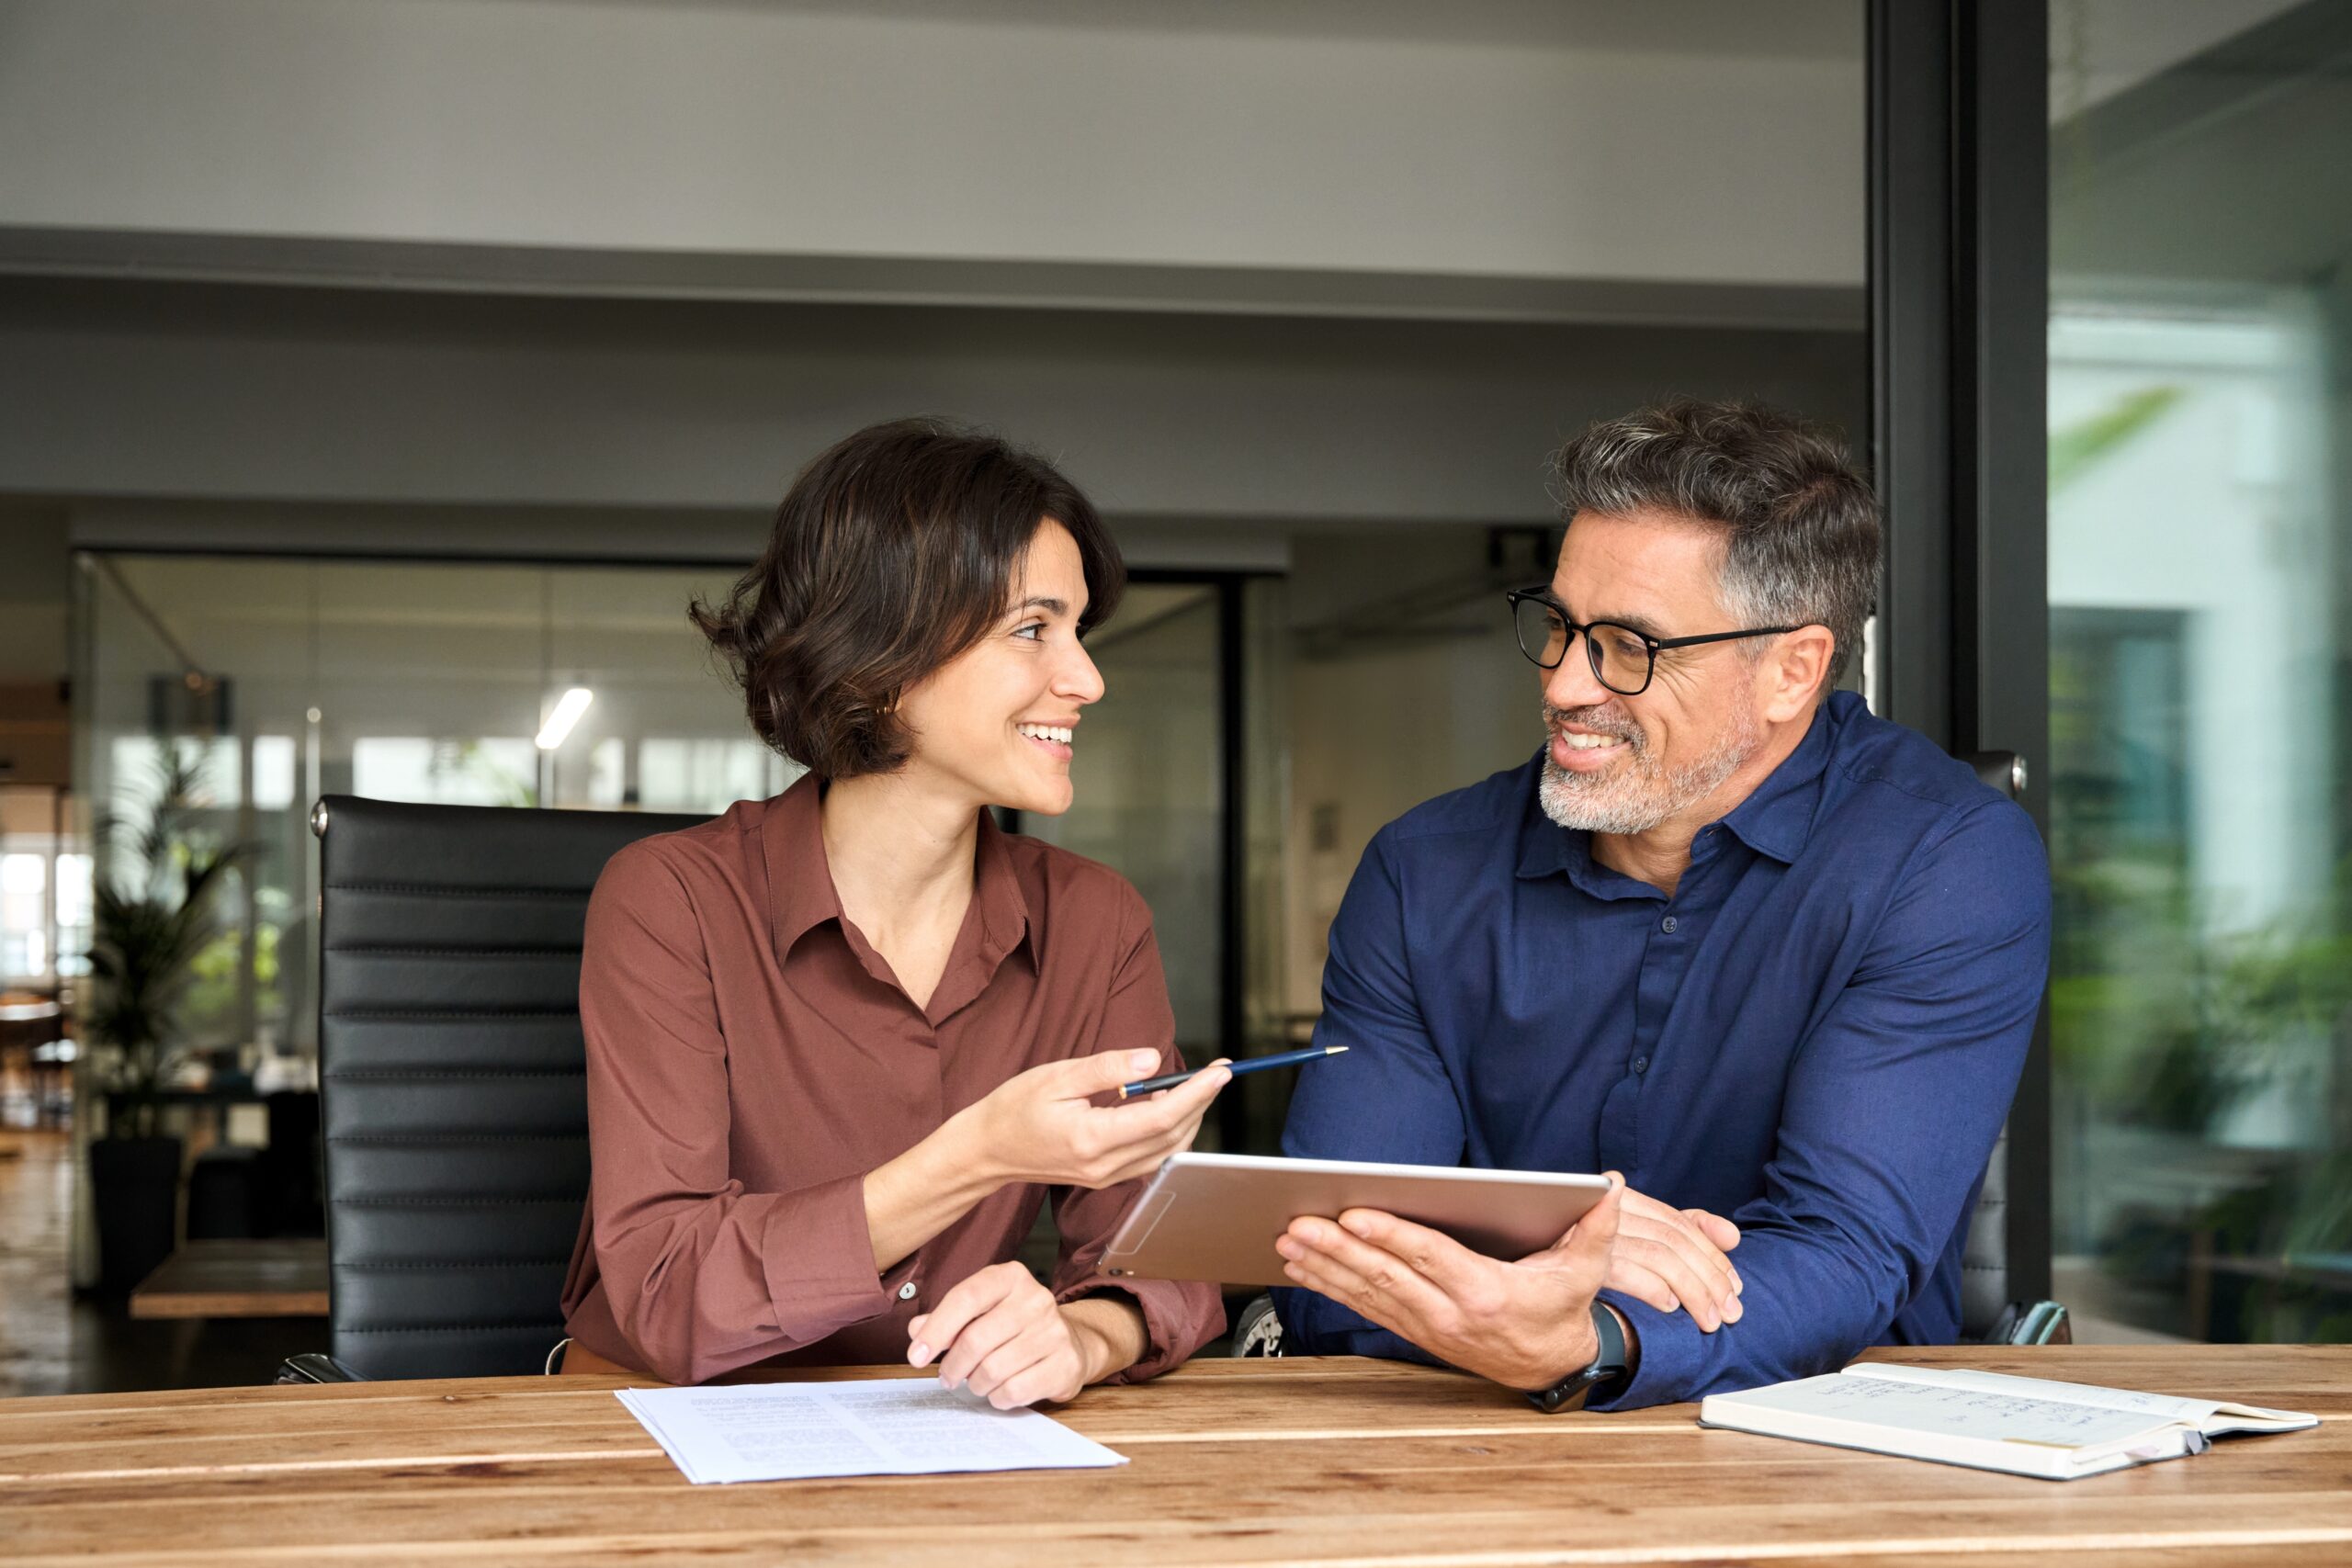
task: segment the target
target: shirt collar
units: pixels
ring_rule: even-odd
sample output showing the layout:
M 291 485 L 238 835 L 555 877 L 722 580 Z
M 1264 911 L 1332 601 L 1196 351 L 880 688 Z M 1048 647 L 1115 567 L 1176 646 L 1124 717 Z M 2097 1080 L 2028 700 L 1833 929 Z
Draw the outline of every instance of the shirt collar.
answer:
M 1838 721 L 1832 713 L 1846 694 L 1833 694 L 1829 700 L 1816 706 L 1805 735 L 1794 750 L 1743 801 L 1721 819 L 1721 826 L 1758 852 L 1786 863 L 1794 863 L 1809 838 L 1820 797 L 1820 784 Z
M 821 829 L 821 780 L 808 773 L 769 802 L 762 833 L 775 951 L 780 963 L 805 933 L 828 920 L 840 920 L 842 911 L 825 853 Z M 1029 909 L 1009 845 L 989 812 L 981 813 L 975 865 L 974 908 L 978 916 L 979 953 L 989 969 L 1026 939 L 1030 930 Z
M 1808 840 L 1819 800 L 1820 784 L 1845 704 L 1860 700 L 1842 692 L 1818 706 L 1799 746 L 1749 795 L 1720 820 L 1720 825 L 1756 852 L 1792 864 Z M 1537 879 L 1564 873 L 1584 892 L 1601 897 L 1637 896 L 1648 886 L 1612 871 L 1591 859 L 1589 832 L 1561 828 L 1542 811 L 1539 794 L 1544 755 L 1540 750 L 1532 768 L 1532 782 L 1521 828 L 1516 874 L 1522 879 Z
M 1539 751 L 1530 769 L 1534 787 L 1528 790 L 1521 829 L 1516 875 L 1521 879 L 1535 880 L 1564 874 L 1575 886 L 1591 897 L 1609 899 L 1663 897 L 1659 890 L 1595 862 L 1591 855 L 1589 831 L 1562 828 L 1544 812 L 1539 795 L 1545 753 Z
M 976 856 L 974 902 L 979 912 L 983 961 L 990 967 L 1028 939 L 1031 930 L 1030 912 L 1007 836 L 999 829 L 990 811 L 981 811 Z
M 762 833 L 775 952 L 780 962 L 806 932 L 827 920 L 840 919 L 842 910 L 824 852 L 820 819 L 821 783 L 815 774 L 806 774 L 769 803 Z

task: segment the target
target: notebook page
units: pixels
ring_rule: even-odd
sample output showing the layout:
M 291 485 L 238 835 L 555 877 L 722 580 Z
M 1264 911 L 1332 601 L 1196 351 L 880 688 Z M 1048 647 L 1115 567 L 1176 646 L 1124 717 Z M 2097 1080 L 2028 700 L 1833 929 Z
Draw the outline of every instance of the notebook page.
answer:
M 2087 1450 L 2161 1440 L 2173 1421 L 2149 1415 L 2028 1397 L 1986 1390 L 1891 1379 L 1830 1374 L 1710 1399 L 1735 1409 L 1750 1408 L 1886 1427 L 1900 1432 L 2070 1451 L 2087 1460 Z
M 1966 1369 L 1913 1367 L 1883 1363 L 1858 1363 L 1844 1370 L 1847 1376 L 1968 1389 L 2024 1398 L 2075 1404 L 2144 1415 L 2157 1420 L 2201 1425 L 2219 1410 L 2219 1404 L 2092 1385 L 1998 1374 Z
M 1848 1367 L 1847 1374 L 2003 1391 L 2025 1396 L 2074 1402 L 2120 1410 L 2141 1411 L 2193 1425 L 2211 1436 L 2238 1431 L 2276 1432 L 2303 1429 L 2319 1424 L 2316 1416 L 2224 1401 L 2201 1401 L 2092 1385 L 2027 1378 L 1961 1369 L 1933 1369 L 1873 1363 Z

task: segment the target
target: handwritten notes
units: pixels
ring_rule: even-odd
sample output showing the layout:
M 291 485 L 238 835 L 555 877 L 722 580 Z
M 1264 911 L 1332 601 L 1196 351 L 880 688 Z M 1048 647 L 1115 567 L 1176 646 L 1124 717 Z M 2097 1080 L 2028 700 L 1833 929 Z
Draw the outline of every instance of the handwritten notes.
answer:
M 1904 1430 L 2074 1449 L 2088 1448 L 2146 1435 L 2154 1425 L 2149 1415 L 2014 1394 L 1988 1389 L 1918 1383 L 1880 1378 L 1830 1374 L 1754 1391 L 1741 1396 L 1742 1404 L 1822 1417 L 1850 1419 Z
M 2062 1481 L 2204 1451 L 2213 1437 L 2233 1432 L 2277 1433 L 2314 1427 L 2318 1419 L 2307 1414 L 1952 1368 L 1932 1368 L 1873 1362 L 1850 1365 L 1841 1373 L 1808 1378 L 1738 1393 L 1709 1394 L 1701 1404 L 1701 1423 L 1708 1426 Z

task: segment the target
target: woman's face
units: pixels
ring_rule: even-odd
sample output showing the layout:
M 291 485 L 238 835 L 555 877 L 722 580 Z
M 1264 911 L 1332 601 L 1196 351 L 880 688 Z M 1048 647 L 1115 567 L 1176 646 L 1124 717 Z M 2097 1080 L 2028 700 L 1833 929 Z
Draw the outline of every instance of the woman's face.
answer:
M 967 794 L 975 803 L 1052 815 L 1066 812 L 1074 798 L 1069 771 L 1081 710 L 1102 697 L 1104 683 L 1077 636 L 1088 597 L 1080 553 L 1068 530 L 1049 518 L 1041 524 L 1013 575 L 1012 601 L 981 640 L 902 694 L 899 712 L 914 736 L 914 752 L 907 765 L 908 779 Z

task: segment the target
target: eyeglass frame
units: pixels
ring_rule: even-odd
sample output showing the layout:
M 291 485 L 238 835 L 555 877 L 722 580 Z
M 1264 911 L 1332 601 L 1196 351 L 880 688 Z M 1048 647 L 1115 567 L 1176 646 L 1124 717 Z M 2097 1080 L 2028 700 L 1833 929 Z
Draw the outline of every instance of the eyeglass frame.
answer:
M 1523 656 L 1540 670 L 1557 670 L 1566 660 L 1570 644 L 1581 637 L 1585 642 L 1589 667 L 1596 682 L 1617 695 L 1640 696 L 1654 681 L 1659 652 L 1765 635 L 1779 635 L 1804 629 L 1804 625 L 1763 627 L 1671 638 L 1659 638 L 1620 622 L 1605 620 L 1578 624 L 1545 587 L 1532 587 L 1505 592 L 1514 624 L 1514 639 Z M 1594 628 L 1603 626 L 1627 633 L 1644 644 L 1647 654 L 1645 675 L 1640 685 L 1629 693 L 1609 683 L 1601 673 L 1601 656 L 1590 634 Z M 1558 659 L 1548 664 L 1529 649 L 1518 634 L 1518 606 L 1523 602 L 1536 603 L 1558 616 L 1566 632 Z

